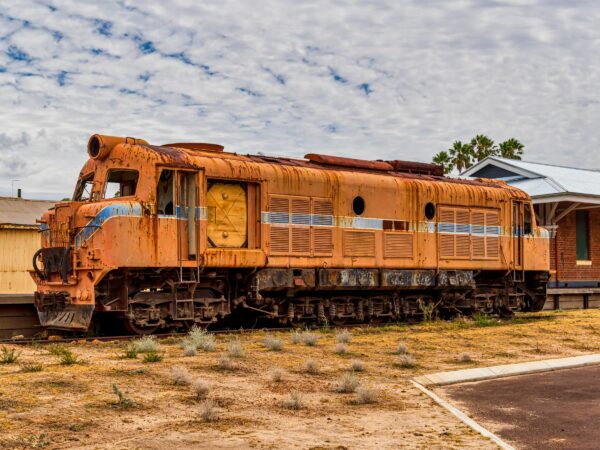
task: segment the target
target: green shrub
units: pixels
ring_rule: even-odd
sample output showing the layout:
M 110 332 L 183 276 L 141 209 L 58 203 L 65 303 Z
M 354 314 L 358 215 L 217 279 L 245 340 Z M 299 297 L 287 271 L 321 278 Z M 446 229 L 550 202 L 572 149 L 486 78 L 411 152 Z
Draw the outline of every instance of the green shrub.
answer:
M 159 353 L 155 352 L 149 352 L 144 355 L 143 362 L 146 363 L 153 363 L 162 361 L 163 358 Z
M 135 406 L 135 403 L 130 399 L 125 396 L 119 389 L 115 383 L 112 384 L 112 389 L 114 393 L 117 397 L 117 401 L 114 404 L 119 407 L 123 409 L 127 409 L 131 408 Z
M 7 348 L 6 346 L 2 346 L 0 350 L 1 354 L 0 355 L 0 363 L 3 364 L 12 364 L 16 362 L 19 358 L 21 354 L 21 352 L 17 352 L 15 348 L 11 349 Z

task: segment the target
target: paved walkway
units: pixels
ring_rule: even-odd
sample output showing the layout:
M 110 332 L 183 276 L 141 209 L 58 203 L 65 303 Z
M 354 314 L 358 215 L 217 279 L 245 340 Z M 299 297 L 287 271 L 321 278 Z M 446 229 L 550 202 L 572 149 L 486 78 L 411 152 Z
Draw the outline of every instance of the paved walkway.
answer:
M 553 448 L 562 449 L 593 449 L 600 448 L 600 365 L 582 367 L 491 380 L 451 385 L 435 389 L 439 394 L 449 400 L 469 416 L 515 447 L 539 449 Z

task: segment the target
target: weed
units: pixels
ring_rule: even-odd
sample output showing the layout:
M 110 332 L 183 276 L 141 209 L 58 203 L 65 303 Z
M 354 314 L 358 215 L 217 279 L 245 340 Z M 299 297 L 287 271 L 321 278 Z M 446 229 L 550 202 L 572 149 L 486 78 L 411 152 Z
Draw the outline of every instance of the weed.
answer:
M 346 344 L 339 342 L 341 343 L 337 343 L 334 349 L 334 353 L 338 354 L 339 355 L 344 355 L 348 353 L 348 349 Z
M 63 365 L 70 365 L 79 364 L 83 362 L 78 358 L 79 357 L 70 350 L 65 348 L 60 355 L 60 364 Z
M 3 364 L 12 364 L 16 362 L 19 358 L 21 354 L 21 352 L 17 352 L 16 349 L 9 349 L 5 346 L 1 346 L 3 347 L 0 350 L 1 353 L 0 358 L 0 363 Z
M 125 396 L 119 389 L 115 383 L 112 384 L 112 389 L 117 398 L 115 405 L 123 409 L 127 409 L 131 408 L 135 405 L 133 401 Z
M 53 355 L 56 356 L 60 356 L 69 350 L 65 347 L 61 345 L 51 345 L 47 347 L 48 352 Z
M 218 365 L 218 369 L 223 370 L 230 371 L 235 369 L 235 367 L 231 359 L 226 355 L 222 355 L 219 360 Z
M 472 359 L 468 352 L 467 354 L 466 352 L 464 353 L 462 353 L 459 357 L 459 362 L 464 363 L 468 363 L 472 362 Z
M 173 384 L 178 385 L 188 385 L 192 382 L 191 376 L 185 367 L 180 366 L 176 366 L 172 368 L 171 377 Z
M 274 337 L 270 335 L 267 335 L 264 339 L 263 343 L 266 348 L 271 351 L 281 351 L 283 348 L 283 344 L 282 340 Z
M 354 372 L 361 372 L 365 370 L 363 362 L 359 360 L 352 360 L 350 364 L 350 370 Z
M 406 343 L 401 341 L 401 342 L 398 343 L 395 353 L 400 355 L 407 354 L 408 352 L 408 347 Z
M 138 352 L 136 348 L 132 345 L 128 345 L 123 356 L 123 358 L 130 359 L 136 359 L 138 354 Z
M 48 439 L 48 435 L 46 433 L 42 433 L 38 435 L 35 434 L 30 436 L 27 440 L 28 447 L 33 448 L 42 448 L 47 446 L 51 443 Z
M 355 404 L 372 404 L 377 402 L 378 398 L 377 392 L 371 388 L 365 387 L 357 387 L 356 392 Z
M 400 354 L 398 361 L 397 366 L 403 368 L 414 368 L 416 365 L 415 359 L 412 355 L 408 354 L 402 354 L 401 356 Z
M 234 358 L 242 358 L 244 355 L 244 348 L 242 344 L 239 339 L 231 340 L 228 344 L 227 353 L 229 357 Z
M 360 383 L 357 377 L 352 373 L 344 373 L 340 379 L 332 385 L 332 391 L 340 393 L 350 393 L 355 392 L 358 387 L 359 387 Z
M 342 329 L 336 333 L 336 341 L 339 343 L 348 344 L 350 343 L 352 339 L 352 335 L 349 331 L 348 329 Z
M 146 336 L 133 340 L 130 344 L 130 348 L 135 349 L 139 353 L 156 353 L 159 348 L 159 344 L 157 341 L 155 336 Z
M 422 312 L 423 316 L 423 321 L 426 322 L 431 322 L 432 320 L 434 311 L 436 307 L 436 304 L 432 302 L 426 302 L 419 298 L 417 302 L 419 310 Z
M 485 327 L 496 326 L 500 324 L 500 322 L 496 319 L 489 316 L 478 312 L 473 315 L 473 320 L 476 326 L 481 327 Z
M 143 362 L 146 363 L 154 363 L 162 361 L 163 358 L 159 353 L 155 352 L 149 352 L 144 355 Z
M 305 361 L 304 365 L 304 369 L 307 373 L 312 374 L 318 374 L 319 372 L 319 368 L 318 364 L 314 359 L 310 358 L 309 358 Z
M 202 349 L 203 351 L 210 352 L 214 351 L 216 347 L 216 341 L 215 337 L 204 329 L 197 326 L 193 326 L 190 330 L 185 338 L 181 340 L 181 344 L 184 349 L 192 347 L 198 350 Z
M 27 373 L 40 372 L 43 370 L 43 366 L 41 364 L 31 363 L 24 363 L 22 364 L 21 365 L 21 371 Z
M 302 342 L 307 346 L 315 346 L 319 340 L 319 336 L 314 333 L 313 333 L 306 331 L 302 334 Z
M 292 344 L 300 344 L 302 341 L 302 334 L 297 330 L 293 330 L 291 334 L 291 340 Z
M 183 348 L 184 352 L 184 356 L 189 357 L 196 356 L 198 353 L 196 348 L 195 345 L 191 344 L 185 344 Z
M 205 380 L 198 378 L 193 382 L 192 386 L 192 390 L 195 396 L 198 400 L 202 400 L 206 398 L 210 391 L 210 386 Z
M 284 373 L 283 369 L 279 368 L 273 368 L 270 373 L 270 377 L 273 382 L 281 382 L 283 379 Z
M 283 401 L 283 406 L 288 409 L 297 410 L 304 408 L 304 403 L 302 395 L 298 392 L 293 392 L 291 393 L 290 393 L 289 397 Z
M 218 409 L 215 404 L 213 400 L 207 400 L 200 404 L 198 412 L 201 419 L 206 422 L 213 422 L 219 420 L 219 414 Z

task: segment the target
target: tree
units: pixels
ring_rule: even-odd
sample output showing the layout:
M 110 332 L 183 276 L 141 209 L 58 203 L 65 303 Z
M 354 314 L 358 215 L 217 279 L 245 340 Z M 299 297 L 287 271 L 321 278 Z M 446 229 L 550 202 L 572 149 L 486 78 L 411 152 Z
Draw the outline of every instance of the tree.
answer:
M 441 165 L 445 174 L 447 174 L 451 172 L 453 168 L 453 163 L 451 157 L 447 151 L 440 151 L 433 157 L 432 161 L 434 164 Z
M 473 160 L 473 147 L 469 144 L 462 143 L 461 141 L 455 141 L 452 146 L 448 151 L 450 157 L 453 165 L 458 171 L 460 173 L 472 166 Z
M 502 158 L 521 160 L 524 153 L 524 147 L 516 138 L 511 138 L 499 144 L 499 156 L 504 157 Z
M 470 145 L 473 147 L 474 157 L 478 162 L 484 159 L 489 156 L 496 156 L 498 153 L 498 148 L 495 146 L 494 141 L 485 135 L 481 134 L 477 135 L 471 140 Z

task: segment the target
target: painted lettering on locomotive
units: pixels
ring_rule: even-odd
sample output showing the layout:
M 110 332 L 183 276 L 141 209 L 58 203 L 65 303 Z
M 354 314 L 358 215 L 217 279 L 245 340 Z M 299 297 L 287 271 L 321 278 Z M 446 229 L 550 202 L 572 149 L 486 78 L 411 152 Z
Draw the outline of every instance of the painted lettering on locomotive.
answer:
M 36 305 L 42 325 L 59 329 L 86 330 L 97 313 L 122 322 L 134 333 L 150 333 L 160 328 L 204 326 L 218 321 L 238 309 L 293 324 L 362 322 L 416 318 L 429 306 L 442 317 L 479 311 L 505 314 L 515 310 L 538 310 L 543 307 L 549 268 L 548 231 L 537 226 L 528 194 L 499 181 L 446 178 L 437 166 L 399 161 L 370 161 L 311 154 L 302 159 L 232 154 L 215 144 L 185 143 L 155 146 L 139 139 L 93 135 L 88 142 L 89 159 L 81 171 L 72 201 L 59 203 L 42 218 L 42 248 L 35 254 L 32 275 L 37 284 Z

